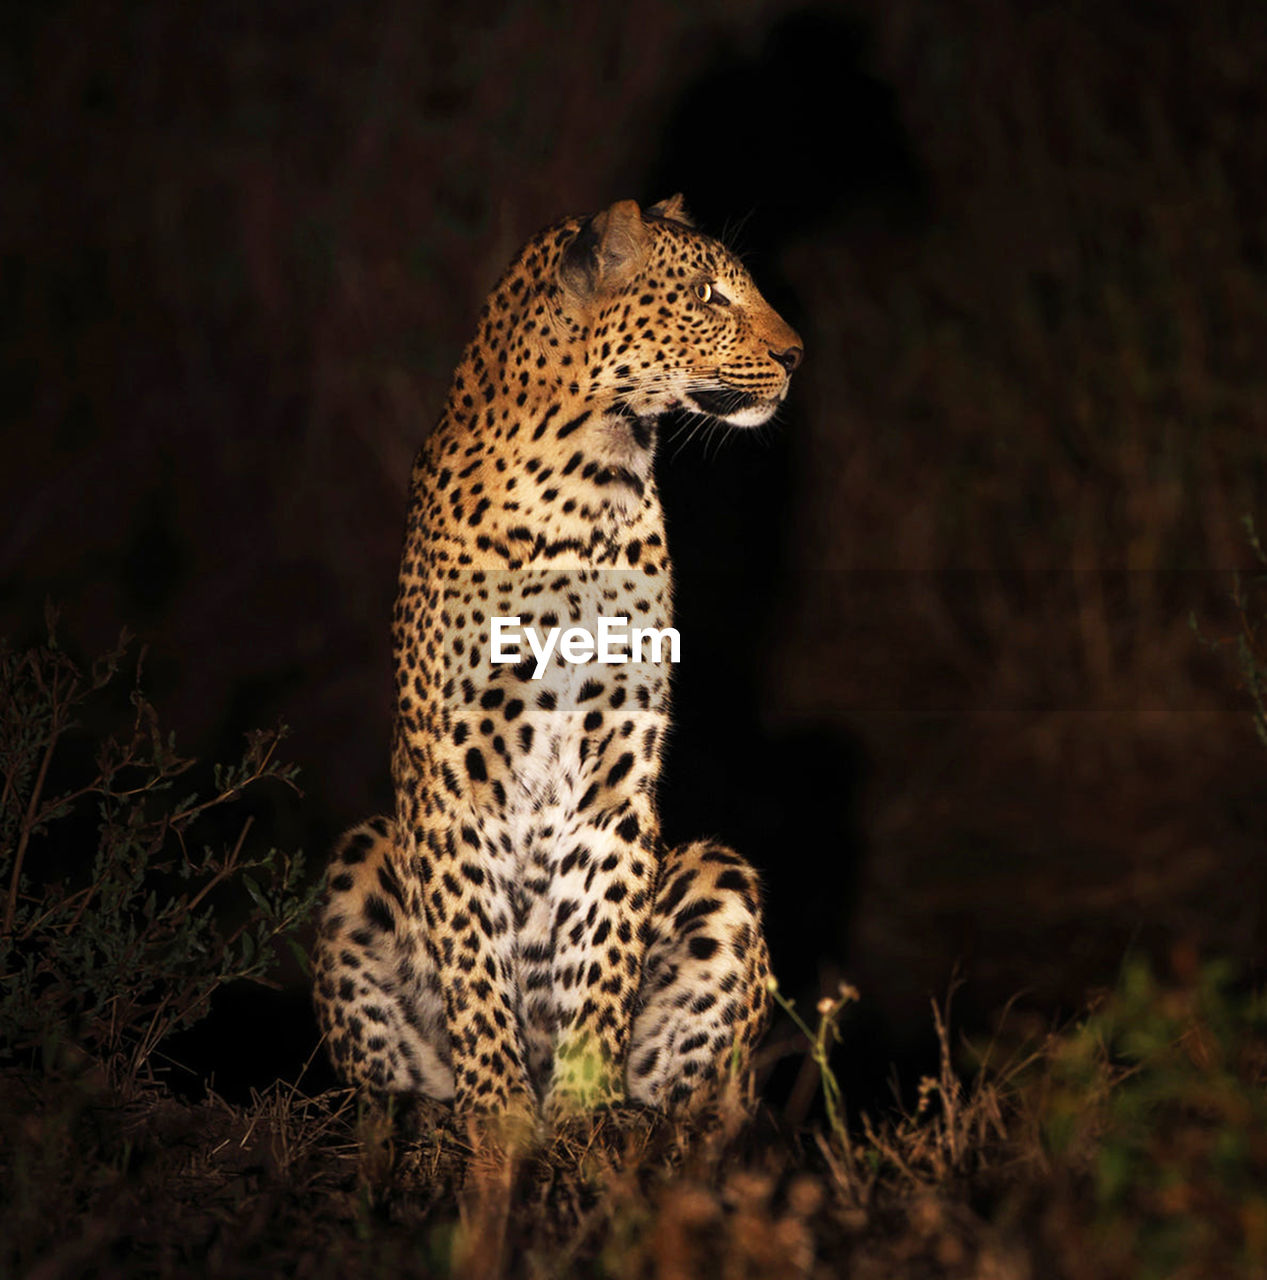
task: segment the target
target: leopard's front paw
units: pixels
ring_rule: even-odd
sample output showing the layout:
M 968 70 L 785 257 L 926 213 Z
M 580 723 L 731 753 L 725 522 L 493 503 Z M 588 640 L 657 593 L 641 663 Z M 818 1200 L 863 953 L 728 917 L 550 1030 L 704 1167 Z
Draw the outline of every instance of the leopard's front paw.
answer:
M 550 1086 L 543 1104 L 543 1112 L 547 1122 L 554 1127 L 571 1117 L 622 1104 L 626 1099 L 624 1072 L 607 1051 L 591 1036 L 583 1036 L 559 1047 L 556 1053 Z
M 484 1097 L 470 1101 L 458 1100 L 457 1109 L 460 1119 L 465 1122 L 468 1134 L 477 1145 L 494 1147 L 505 1152 L 523 1151 L 532 1147 L 538 1139 L 541 1119 L 534 1097 L 526 1091 L 515 1090 L 492 1098 Z

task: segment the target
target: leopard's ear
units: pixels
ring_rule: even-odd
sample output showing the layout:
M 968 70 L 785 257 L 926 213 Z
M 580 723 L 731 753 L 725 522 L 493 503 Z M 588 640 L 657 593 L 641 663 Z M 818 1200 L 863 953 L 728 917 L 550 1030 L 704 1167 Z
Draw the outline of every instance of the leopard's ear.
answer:
M 648 234 L 637 202 L 626 199 L 586 220 L 564 253 L 559 271 L 563 284 L 582 299 L 617 289 L 638 271 L 646 256 Z
M 653 216 L 675 221 L 689 227 L 694 227 L 694 222 L 687 211 L 682 193 L 678 193 L 648 208 L 647 213 Z

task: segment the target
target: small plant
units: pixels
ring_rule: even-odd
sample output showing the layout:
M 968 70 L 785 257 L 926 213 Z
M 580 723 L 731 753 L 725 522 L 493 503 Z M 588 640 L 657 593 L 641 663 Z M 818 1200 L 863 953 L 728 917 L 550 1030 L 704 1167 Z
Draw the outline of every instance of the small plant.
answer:
M 771 977 L 768 990 L 808 1042 L 810 1056 L 818 1068 L 828 1120 L 828 1135 L 819 1137 L 819 1145 L 844 1198 L 853 1205 L 868 1201 L 879 1184 L 908 1191 L 944 1186 L 986 1164 L 992 1147 L 1006 1140 L 1005 1097 L 1018 1064 L 1003 1072 L 991 1072 L 988 1061 L 982 1061 L 965 1087 L 952 1061 L 949 1030 L 949 998 L 945 1010 L 933 1002 L 932 1013 L 939 1049 L 938 1074 L 921 1078 L 916 1107 L 878 1120 L 866 1112 L 860 1117 L 861 1135 L 850 1135 L 840 1085 L 829 1064 L 832 1047 L 842 1039 L 838 1022 L 845 1008 L 860 999 L 857 989 L 842 981 L 835 996 L 823 996 L 817 1004 L 818 1024 L 813 1031 Z
M 777 979 L 772 976 L 767 980 L 767 989 L 775 1001 L 790 1018 L 809 1044 L 811 1057 L 819 1071 L 830 1132 L 848 1158 L 851 1150 L 844 1111 L 843 1096 L 837 1079 L 830 1066 L 831 1048 L 840 1041 L 839 1019 L 846 1007 L 860 999 L 857 989 L 844 982 L 839 983 L 836 997 L 824 996 L 819 1000 L 816 1009 L 819 1019 L 816 1030 L 812 1030 L 796 1010 L 794 1002 L 781 993 Z
M 869 1162 L 906 1189 L 948 1185 L 952 1180 L 989 1166 L 996 1150 L 1006 1142 L 1012 1080 L 1024 1064 L 1016 1060 L 998 1069 L 992 1066 L 989 1052 L 980 1055 L 966 1084 L 954 1064 L 950 1045 L 948 996 L 944 1008 L 930 1002 L 939 1053 L 937 1074 L 921 1077 L 915 1111 L 902 1111 L 878 1125 L 869 1115 L 862 1118 Z
M 117 1085 L 136 1080 L 163 1039 L 206 1015 L 213 991 L 236 979 L 264 980 L 274 960 L 273 943 L 285 939 L 299 954 L 292 937 L 311 910 L 318 889 L 305 885 L 303 855 L 249 851 L 252 816 L 240 815 L 240 797 L 269 778 L 293 787 L 296 771 L 275 758 L 285 729 L 250 734 L 240 763 L 213 767 L 209 794 L 178 790 L 196 763 L 180 755 L 139 686 L 142 652 L 131 694 L 131 724 L 123 734 L 102 739 L 91 764 L 75 762 L 80 720 L 109 706 L 129 645 L 127 633 L 85 673 L 57 642 L 55 613 L 49 609 L 47 643 L 21 653 L 0 643 L 0 916 L 0 1058 L 40 1052 L 46 1068 L 86 1054 L 103 1064 Z M 223 925 L 235 890 L 242 908 L 231 928 Z M 227 831 L 237 834 L 219 845 L 201 842 Z

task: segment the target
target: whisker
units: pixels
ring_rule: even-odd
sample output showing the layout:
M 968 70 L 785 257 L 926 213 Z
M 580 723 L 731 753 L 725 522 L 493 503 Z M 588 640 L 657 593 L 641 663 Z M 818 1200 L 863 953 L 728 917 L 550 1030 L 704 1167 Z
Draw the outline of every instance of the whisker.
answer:
M 677 447 L 672 460 L 676 461 L 682 451 L 702 428 L 708 426 L 712 420 L 708 415 L 692 412 L 690 416 L 696 419 L 690 431 Z

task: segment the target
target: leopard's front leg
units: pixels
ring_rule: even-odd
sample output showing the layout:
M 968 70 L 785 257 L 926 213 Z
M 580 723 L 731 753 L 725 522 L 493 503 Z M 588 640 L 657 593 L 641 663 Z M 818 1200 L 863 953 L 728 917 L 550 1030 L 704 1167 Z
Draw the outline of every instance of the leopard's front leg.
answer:
M 658 846 L 658 820 L 650 796 L 635 776 L 632 786 L 622 784 L 631 770 L 626 751 L 605 755 L 593 790 L 582 797 L 552 889 L 553 987 L 557 1026 L 553 1064 L 544 1110 L 550 1119 L 619 1102 L 626 1097 L 625 1076 L 634 1006 L 639 992 L 656 879 L 655 850 Z
M 502 1113 L 528 1120 L 535 1116 L 535 1099 L 526 1070 L 514 995 L 512 911 L 503 876 L 498 873 L 495 836 L 488 821 L 471 806 L 458 806 L 447 821 L 425 821 L 412 828 L 412 856 L 420 887 L 429 943 L 443 992 L 452 1059 L 455 1105 L 459 1113 Z

